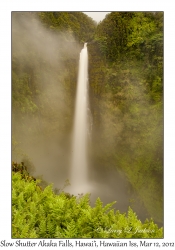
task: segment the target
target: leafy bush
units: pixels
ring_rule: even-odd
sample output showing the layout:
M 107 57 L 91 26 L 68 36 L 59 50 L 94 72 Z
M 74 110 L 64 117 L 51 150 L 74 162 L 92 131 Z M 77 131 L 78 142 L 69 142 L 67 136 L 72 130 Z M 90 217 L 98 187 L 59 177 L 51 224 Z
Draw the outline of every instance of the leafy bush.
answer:
M 142 224 L 133 211 L 129 206 L 127 214 L 123 214 L 111 208 L 115 202 L 108 204 L 105 207 L 99 197 L 97 200 L 94 207 L 91 207 L 89 203 L 89 193 L 83 196 L 78 198 L 75 196 L 69 196 L 62 192 L 58 195 L 53 192 L 52 185 L 48 185 L 43 191 L 39 184 L 39 180 L 29 176 L 25 168 L 21 164 L 18 171 L 12 171 L 12 237 L 15 238 L 163 238 L 163 230 L 156 225 L 152 220 L 147 220 Z

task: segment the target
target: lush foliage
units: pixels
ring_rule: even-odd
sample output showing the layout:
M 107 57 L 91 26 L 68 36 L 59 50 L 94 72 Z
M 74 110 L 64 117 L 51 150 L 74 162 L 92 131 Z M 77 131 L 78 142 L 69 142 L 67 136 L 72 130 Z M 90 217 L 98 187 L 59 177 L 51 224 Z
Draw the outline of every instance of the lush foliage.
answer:
M 163 236 L 162 228 L 159 229 L 157 225 L 151 220 L 146 220 L 144 224 L 139 220 L 131 208 L 129 208 L 127 214 L 122 214 L 118 211 L 113 211 L 112 206 L 115 202 L 104 206 L 99 198 L 97 199 L 94 207 L 91 207 L 89 201 L 89 195 L 87 194 L 81 197 L 70 196 L 63 192 L 57 195 L 53 191 L 51 185 L 47 186 L 44 190 L 40 187 L 39 180 L 36 180 L 27 174 L 23 164 L 19 164 L 13 163 L 12 182 L 12 237 L 15 238 L 162 238 Z
M 94 35 L 96 23 L 89 17 L 83 13 L 81 12 L 40 12 L 39 15 L 42 21 L 45 25 L 45 26 L 50 28 L 54 30 L 58 30 L 63 32 L 64 33 L 68 30 L 78 41 L 83 43 L 92 40 Z
M 95 30 L 95 22 L 90 18 L 84 14 L 79 12 L 13 12 L 12 15 L 12 108 L 13 134 L 20 142 L 20 134 L 33 132 L 38 133 L 44 130 L 44 133 L 52 133 L 55 129 L 59 129 L 61 134 L 71 126 L 78 69 L 78 61 L 79 53 L 84 41 L 91 39 Z M 31 119 L 35 120 L 35 130 L 26 124 Z M 50 123 L 54 124 L 54 128 L 50 132 Z M 20 120 L 20 132 L 18 133 L 19 122 Z M 64 114 L 62 113 L 64 109 Z
M 95 138 L 92 150 L 95 162 L 98 156 L 99 162 L 104 162 L 109 166 L 113 166 L 124 171 L 130 183 L 139 195 L 150 215 L 160 222 L 163 220 L 163 12 L 112 12 L 98 25 L 94 39 L 94 43 L 89 44 L 90 64 L 89 73 L 91 89 L 91 98 L 93 117 L 94 122 L 93 127 L 93 137 Z

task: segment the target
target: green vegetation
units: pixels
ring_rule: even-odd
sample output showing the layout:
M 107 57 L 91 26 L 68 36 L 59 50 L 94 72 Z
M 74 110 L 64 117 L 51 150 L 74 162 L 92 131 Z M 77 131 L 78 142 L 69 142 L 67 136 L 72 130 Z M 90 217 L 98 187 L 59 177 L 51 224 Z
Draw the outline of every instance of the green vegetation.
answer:
M 12 182 L 12 233 L 12 238 L 162 238 L 163 236 L 162 228 L 159 229 L 157 225 L 151 220 L 147 220 L 142 224 L 130 207 L 127 214 L 122 214 L 118 211 L 114 211 L 111 207 L 115 202 L 104 206 L 99 198 L 97 199 L 94 207 L 91 207 L 89 203 L 89 195 L 87 194 L 79 198 L 74 196 L 70 197 L 67 193 L 62 192 L 57 195 L 53 192 L 51 184 L 42 190 L 39 184 L 39 181 L 29 176 L 22 162 L 20 165 L 13 163 Z
M 108 170 L 112 167 L 122 171 L 147 210 L 148 218 L 153 218 L 156 223 L 163 224 L 163 12 L 113 12 L 107 15 L 105 19 L 97 25 L 92 19 L 80 12 L 12 12 L 12 19 L 12 156 L 15 161 L 21 161 L 21 156 L 27 155 L 33 161 L 31 152 L 35 151 L 35 169 L 41 161 L 41 169 L 46 161 L 47 166 L 52 167 L 52 157 L 45 153 L 41 153 L 42 146 L 47 145 L 46 152 L 50 149 L 50 141 L 54 140 L 55 145 L 59 144 L 59 150 L 55 153 L 59 156 L 59 160 L 55 159 L 57 168 L 65 171 L 68 164 L 70 136 L 72 129 L 79 54 L 84 42 L 88 41 L 89 65 L 89 83 L 90 103 L 93 121 L 92 132 L 92 142 L 89 151 L 90 159 L 94 169 L 104 165 Z M 82 198 L 70 197 L 63 192 L 57 195 L 53 193 L 51 185 L 42 191 L 37 181 L 13 172 L 13 238 L 57 237 L 116 238 L 162 238 L 162 232 L 152 221 L 140 222 L 131 208 L 125 216 L 119 212 L 114 213 L 109 204 L 104 208 L 99 198 L 94 208 L 89 205 L 89 196 L 85 194 Z M 155 230 L 151 233 L 134 233 L 136 228 Z M 124 232 L 123 228 L 132 228 L 130 232 Z M 123 233 L 119 235 L 114 232 L 121 229 Z M 110 233 L 105 228 L 113 229 Z
M 92 38 L 95 30 L 95 22 L 82 13 L 76 12 L 13 12 L 12 15 L 12 109 L 13 135 L 15 140 L 21 142 L 21 137 L 30 137 L 33 133 L 38 134 L 38 133 L 48 135 L 59 129 L 61 135 L 66 131 L 70 130 L 74 108 L 74 102 L 76 87 L 78 67 L 78 62 L 80 50 L 86 40 Z M 34 128 L 29 125 L 31 119 L 35 124 Z M 20 132 L 18 128 L 19 124 L 20 120 Z
M 101 162 L 108 162 L 108 166 L 113 166 L 124 171 L 129 181 L 143 202 L 150 216 L 159 222 L 163 222 L 163 12 L 114 12 L 107 15 L 105 19 L 98 25 L 94 39 L 94 43 L 89 45 L 90 61 L 90 79 L 92 108 L 94 123 L 94 133 L 93 137 L 98 139 L 94 141 L 92 152 L 94 159 L 99 158 Z

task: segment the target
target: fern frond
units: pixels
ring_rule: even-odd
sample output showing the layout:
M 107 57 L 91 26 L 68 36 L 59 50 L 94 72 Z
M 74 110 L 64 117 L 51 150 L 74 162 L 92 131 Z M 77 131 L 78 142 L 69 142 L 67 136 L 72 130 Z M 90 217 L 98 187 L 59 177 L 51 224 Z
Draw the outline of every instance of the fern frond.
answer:
M 65 238 L 77 238 L 78 236 L 78 231 L 77 230 L 75 221 L 72 220 L 67 226 L 67 229 L 63 230 L 65 231 Z
M 47 233 L 49 237 L 49 238 L 53 238 L 55 234 L 55 230 L 56 228 L 55 224 L 52 220 L 51 221 L 49 217 L 47 220 Z
M 38 232 L 40 237 L 43 238 L 47 237 L 46 236 L 46 232 L 47 234 L 46 230 L 47 232 L 46 221 L 44 220 L 40 222 L 39 228 L 39 232 Z

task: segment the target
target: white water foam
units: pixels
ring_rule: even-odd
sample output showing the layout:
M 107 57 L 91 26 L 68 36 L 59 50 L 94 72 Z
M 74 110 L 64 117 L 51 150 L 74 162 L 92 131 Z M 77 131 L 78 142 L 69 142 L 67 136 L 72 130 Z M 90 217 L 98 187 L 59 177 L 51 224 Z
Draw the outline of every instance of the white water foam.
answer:
M 79 68 L 77 87 L 76 99 L 75 112 L 74 122 L 73 139 L 72 152 L 71 171 L 70 184 L 71 184 L 70 188 L 70 192 L 76 195 L 83 192 L 88 192 L 88 178 L 87 149 L 87 145 L 88 127 L 89 129 L 88 122 L 88 58 L 87 43 L 85 43 L 83 48 L 80 53 Z

